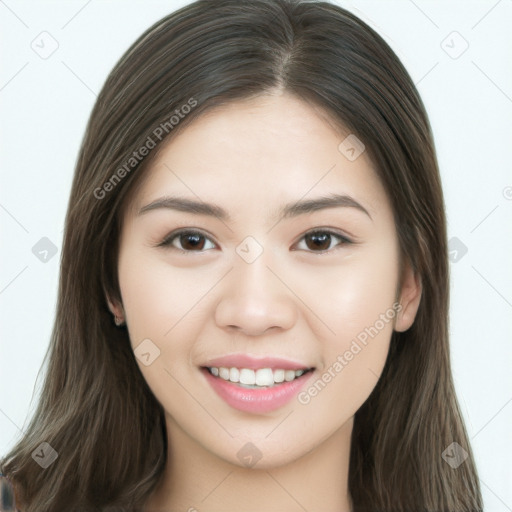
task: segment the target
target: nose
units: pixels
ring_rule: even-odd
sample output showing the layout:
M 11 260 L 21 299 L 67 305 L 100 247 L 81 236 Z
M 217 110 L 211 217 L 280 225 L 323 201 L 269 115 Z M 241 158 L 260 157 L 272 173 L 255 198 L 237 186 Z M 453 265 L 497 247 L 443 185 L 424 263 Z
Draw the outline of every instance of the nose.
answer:
M 235 263 L 235 267 L 224 280 L 221 298 L 216 307 L 215 316 L 216 324 L 221 328 L 242 333 L 251 336 L 258 336 L 274 330 L 286 330 L 291 328 L 297 320 L 298 312 L 293 293 L 283 283 L 283 279 L 278 278 L 279 273 L 268 268 L 264 258 L 261 257 L 249 264 L 241 259 Z

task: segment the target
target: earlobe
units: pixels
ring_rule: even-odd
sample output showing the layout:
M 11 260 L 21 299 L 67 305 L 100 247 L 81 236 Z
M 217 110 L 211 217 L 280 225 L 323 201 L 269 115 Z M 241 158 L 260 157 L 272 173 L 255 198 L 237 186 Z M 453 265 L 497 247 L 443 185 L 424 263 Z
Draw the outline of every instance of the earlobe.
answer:
M 421 279 L 419 275 L 415 273 L 409 264 L 407 264 L 405 270 L 399 297 L 401 307 L 398 313 L 394 328 L 394 331 L 403 332 L 409 329 L 413 324 L 421 301 L 422 289 Z
M 114 320 L 117 326 L 123 325 L 125 318 L 124 309 L 121 304 L 117 301 L 113 301 L 107 293 L 105 292 L 106 299 L 108 307 L 111 312 L 114 316 Z

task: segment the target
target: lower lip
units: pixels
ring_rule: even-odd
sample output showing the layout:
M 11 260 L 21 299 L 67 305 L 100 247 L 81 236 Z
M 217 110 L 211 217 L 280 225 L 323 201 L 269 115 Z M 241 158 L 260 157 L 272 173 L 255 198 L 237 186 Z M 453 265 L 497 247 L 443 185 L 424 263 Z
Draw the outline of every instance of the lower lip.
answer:
M 213 376 L 206 367 L 201 369 L 207 380 L 217 394 L 230 406 L 241 411 L 258 414 L 274 411 L 282 407 L 293 399 L 311 376 L 313 372 L 310 371 L 297 378 L 292 381 L 283 383 L 269 388 L 255 389 L 245 388 L 231 382 L 218 377 Z

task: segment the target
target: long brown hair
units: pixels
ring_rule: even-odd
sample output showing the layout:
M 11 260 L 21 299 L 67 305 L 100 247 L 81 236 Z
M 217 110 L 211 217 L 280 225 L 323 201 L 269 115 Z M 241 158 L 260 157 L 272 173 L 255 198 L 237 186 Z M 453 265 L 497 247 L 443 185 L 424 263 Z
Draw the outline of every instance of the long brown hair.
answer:
M 371 395 L 356 413 L 350 457 L 349 486 L 355 512 L 369 511 L 392 512 L 472 512 L 483 509 L 475 463 L 452 382 L 447 328 L 449 285 L 444 203 L 432 135 L 426 112 L 413 82 L 395 54 L 378 34 L 350 12 L 327 2 L 291 0 L 199 0 L 171 14 L 152 26 L 127 50 L 108 77 L 92 111 L 77 163 L 66 218 L 55 325 L 45 360 L 47 368 L 38 406 L 24 435 L 1 461 L 0 470 L 12 479 L 27 512 L 53 512 L 75 510 L 140 510 L 163 474 L 167 451 L 164 412 L 145 382 L 134 357 L 127 330 L 115 327 L 104 294 L 121 301 L 117 276 L 118 241 L 123 210 L 162 143 L 210 108 L 280 88 L 318 107 L 364 142 L 392 204 L 403 259 L 408 260 L 422 281 L 422 297 L 415 323 L 406 333 L 394 333 L 384 371 Z M 462 446 L 469 457 L 455 469 L 445 462 L 441 454 L 453 441 Z M 31 455 L 45 441 L 58 453 L 57 459 L 44 470 Z M 141 147 L 149 147 L 149 153 L 139 159 Z

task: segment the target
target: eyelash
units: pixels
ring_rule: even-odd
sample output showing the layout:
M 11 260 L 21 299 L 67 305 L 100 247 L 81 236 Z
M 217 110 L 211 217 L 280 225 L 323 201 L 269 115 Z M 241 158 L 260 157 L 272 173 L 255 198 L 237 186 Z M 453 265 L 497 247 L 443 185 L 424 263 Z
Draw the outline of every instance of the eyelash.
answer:
M 159 247 L 166 247 L 186 254 L 206 252 L 203 249 L 198 251 L 181 249 L 171 245 L 174 240 L 185 234 L 188 235 L 195 235 L 210 240 L 209 237 L 200 231 L 189 229 L 182 229 L 168 235 L 162 242 L 157 245 Z M 314 229 L 304 234 L 299 240 L 300 243 L 307 235 L 326 234 L 336 238 L 340 241 L 337 245 L 330 249 L 319 251 L 306 250 L 306 251 L 314 254 L 323 255 L 331 252 L 338 247 L 354 243 L 350 239 L 338 232 L 328 229 Z

